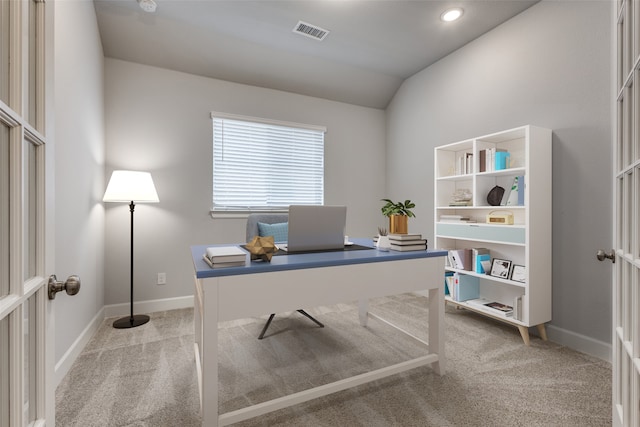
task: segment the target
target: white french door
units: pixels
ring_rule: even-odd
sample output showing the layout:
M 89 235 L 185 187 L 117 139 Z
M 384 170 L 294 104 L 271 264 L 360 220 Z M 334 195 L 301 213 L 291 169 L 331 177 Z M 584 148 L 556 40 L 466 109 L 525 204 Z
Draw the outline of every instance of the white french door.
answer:
M 615 229 L 614 234 L 615 255 L 614 259 L 612 357 L 613 425 L 618 426 L 640 426 L 640 285 L 640 2 L 636 0 L 616 0 L 613 5 L 615 22 L 614 33 L 616 47 L 615 82 L 616 95 L 615 126 L 616 131 L 613 161 L 615 195 L 614 212 Z
M 46 48 L 54 45 L 44 36 L 53 34 L 44 24 L 51 21 L 51 16 L 45 13 L 45 3 L 41 0 L 0 0 L 0 426 L 17 427 L 36 425 L 54 425 L 51 395 L 47 395 L 51 364 L 47 359 L 46 330 L 48 326 L 47 269 L 45 246 L 46 203 L 45 186 L 50 187 L 45 177 L 45 168 L 47 136 L 45 130 L 50 128 L 45 120 L 49 109 L 45 103 L 45 83 L 47 79 L 45 69 Z

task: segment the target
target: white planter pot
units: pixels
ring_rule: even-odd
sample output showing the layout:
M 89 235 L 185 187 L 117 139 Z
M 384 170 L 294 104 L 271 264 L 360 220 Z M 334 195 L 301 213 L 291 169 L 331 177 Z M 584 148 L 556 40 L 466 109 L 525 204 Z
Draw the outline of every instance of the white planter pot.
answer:
M 377 249 L 383 251 L 388 251 L 390 247 L 390 244 L 389 237 L 386 235 L 382 236 L 378 236 L 378 239 L 376 245 Z

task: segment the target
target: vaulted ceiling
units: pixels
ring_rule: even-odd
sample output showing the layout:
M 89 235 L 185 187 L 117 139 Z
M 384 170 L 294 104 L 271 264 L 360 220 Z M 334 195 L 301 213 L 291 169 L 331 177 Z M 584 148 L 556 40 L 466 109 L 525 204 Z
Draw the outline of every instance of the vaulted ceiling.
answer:
M 105 56 L 197 75 L 317 97 L 369 107 L 385 108 L 404 80 L 533 5 L 539 0 L 476 0 L 470 1 L 388 0 L 154 0 L 158 7 L 154 13 L 143 12 L 136 0 L 94 0 L 100 34 Z M 300 20 L 330 32 L 321 42 L 292 32 Z M 446 9 L 453 6 L 462 7 L 465 13 L 458 21 L 444 22 L 439 18 Z

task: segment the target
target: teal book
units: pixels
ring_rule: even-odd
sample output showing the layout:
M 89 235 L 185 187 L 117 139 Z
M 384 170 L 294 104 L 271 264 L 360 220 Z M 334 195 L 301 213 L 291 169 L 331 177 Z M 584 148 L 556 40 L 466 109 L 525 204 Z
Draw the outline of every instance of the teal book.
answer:
M 488 261 L 492 260 L 490 254 L 481 254 L 476 257 L 476 259 L 475 272 L 481 274 L 487 274 L 487 272 L 484 268 L 483 265 L 483 261 Z
M 454 283 L 454 290 L 453 299 L 460 302 L 479 298 L 479 278 L 474 276 L 470 276 L 463 274 L 455 274 L 453 279 Z
M 445 275 L 445 295 L 453 296 L 452 290 L 453 282 L 452 283 L 454 273 L 446 270 Z
M 510 166 L 510 153 L 506 151 L 497 151 L 495 154 L 495 170 L 499 170 L 508 169 Z

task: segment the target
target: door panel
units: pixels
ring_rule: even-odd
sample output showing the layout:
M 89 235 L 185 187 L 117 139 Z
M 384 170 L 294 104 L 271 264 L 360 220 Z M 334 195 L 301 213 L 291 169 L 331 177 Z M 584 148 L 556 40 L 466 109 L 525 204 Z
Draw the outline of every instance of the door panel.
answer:
M 0 0 L 0 426 L 23 427 L 36 423 L 40 426 L 54 424 L 54 411 L 46 412 L 47 392 L 53 389 L 46 380 L 53 377 L 47 370 L 53 365 L 47 364 L 47 347 L 45 343 L 45 330 L 48 325 L 47 286 L 45 270 L 45 187 L 44 172 L 46 140 L 42 130 L 45 123 L 44 50 L 44 32 L 45 4 L 43 0 L 17 0 L 8 2 Z
M 640 3 L 636 0 L 621 0 L 614 3 L 616 58 L 615 86 L 616 96 L 615 140 L 613 162 L 614 169 L 613 186 L 615 193 L 614 213 L 615 223 L 614 231 L 615 263 L 613 278 L 612 384 L 613 424 L 617 426 L 635 426 L 640 424 L 640 344 L 640 321 L 639 317 L 640 295 L 638 284 L 640 277 L 640 87 L 640 73 L 637 68 L 640 49 Z

